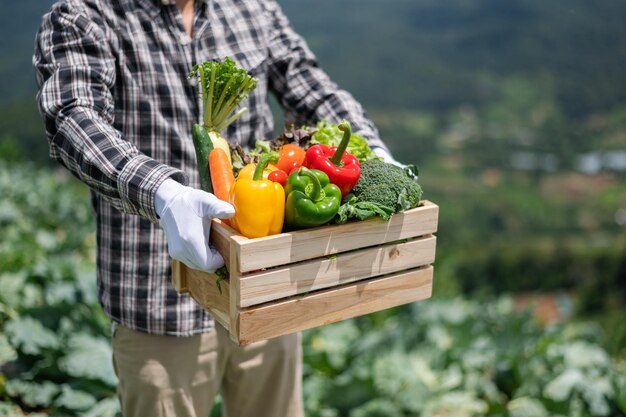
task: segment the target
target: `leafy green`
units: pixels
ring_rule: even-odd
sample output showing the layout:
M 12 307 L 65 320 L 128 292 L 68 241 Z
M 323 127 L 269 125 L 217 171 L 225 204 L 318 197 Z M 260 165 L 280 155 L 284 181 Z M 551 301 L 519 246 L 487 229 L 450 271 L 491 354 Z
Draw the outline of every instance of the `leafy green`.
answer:
M 354 219 L 361 221 L 366 220 L 375 216 L 379 216 L 387 221 L 395 211 L 392 207 L 387 206 L 370 201 L 360 201 L 353 195 L 349 195 L 344 201 L 340 207 L 334 221 L 339 224 L 345 223 L 349 220 Z
M 312 137 L 316 130 L 308 126 L 304 126 L 296 127 L 294 123 L 288 121 L 284 126 L 283 132 L 276 138 L 271 141 L 271 144 L 273 148 L 277 149 L 286 144 L 294 144 L 306 149 L 310 146 Z
M 9 396 L 19 396 L 25 404 L 34 407 L 47 405 L 51 403 L 53 398 L 59 393 L 60 389 L 58 386 L 48 381 L 42 383 L 28 382 L 17 380 L 9 380 L 6 385 L 6 390 Z
M 2 401 L 0 401 L 0 417 L 23 417 L 23 414 L 17 406 L 17 405 L 6 403 Z
M 0 203 L 0 288 L 0 416 L 59 416 L 78 415 L 80 411 L 97 406 L 96 401 L 112 398 L 115 405 L 115 377 L 112 369 L 110 343 L 101 336 L 108 335 L 110 323 L 97 303 L 95 271 L 95 228 L 87 188 L 70 178 L 29 165 L 7 165 L 0 161 L 0 187 L 3 199 Z M 27 407 L 30 412 L 26 413 L 20 407 Z M 40 414 L 32 410 L 46 410 Z M 89 338 L 99 341 L 92 343 Z
M 23 353 L 32 355 L 36 355 L 40 353 L 45 349 L 54 349 L 58 347 L 60 342 L 58 336 L 52 331 L 44 327 L 41 322 L 31 317 L 21 317 L 13 320 L 9 321 L 5 328 L 5 332 L 12 346 L 19 347 Z
M 407 171 L 394 165 L 386 163 L 380 160 L 369 160 L 361 164 L 361 175 L 356 185 L 352 191 L 344 200 L 334 221 L 340 224 L 352 219 L 363 220 L 376 216 L 388 220 L 393 213 L 410 209 L 415 207 L 419 204 L 422 194 L 421 187 L 410 175 Z
M 85 410 L 95 405 L 97 401 L 95 397 L 85 392 L 72 389 L 69 385 L 63 383 L 61 395 L 55 400 L 55 405 L 70 410 Z
M 198 77 L 201 85 L 205 127 L 210 131 L 220 132 L 241 116 L 247 109 L 243 108 L 233 114 L 240 102 L 248 97 L 248 93 L 256 88 L 258 80 L 248 74 L 246 70 L 239 68 L 231 58 L 227 57 L 223 62 L 215 61 L 209 61 L 193 66 L 189 78 Z
M 349 417 L 404 417 L 404 414 L 398 406 L 393 402 L 386 399 L 381 399 L 377 398 L 366 403 L 354 409 L 350 412 Z
M 626 394 L 626 369 L 623 364 L 613 362 L 597 344 L 598 337 L 587 327 L 560 324 L 544 327 L 533 320 L 528 311 L 516 312 L 514 303 L 508 297 L 486 302 L 458 298 L 426 301 L 352 320 L 350 325 L 343 323 L 310 330 L 304 333 L 305 362 L 305 392 L 312 397 L 307 404 L 307 415 L 318 417 L 326 415 L 373 416 L 384 415 L 386 406 L 389 415 L 408 416 L 512 416 L 598 416 L 621 415 Z M 344 391 L 346 386 L 353 387 L 349 392 Z M 367 393 L 365 401 L 359 393 Z M 336 325 L 336 332 L 328 330 Z M 339 361 L 334 357 L 340 352 Z
M 239 171 L 247 164 L 252 162 L 252 159 L 239 143 L 233 143 L 229 144 L 232 161 L 232 167 L 235 178 L 237 178 Z
M 120 407 L 119 402 L 116 398 L 107 398 L 100 401 L 86 412 L 80 416 L 83 417 L 115 417 L 119 416 L 120 411 Z
M 272 151 L 271 141 L 261 140 L 256 139 L 255 146 L 248 154 L 249 159 L 250 157 L 250 162 L 258 163 L 261 157 L 264 153 L 268 153 Z
M 343 132 L 339 129 L 337 125 L 324 120 L 317 123 L 316 127 L 317 129 L 313 134 L 310 141 L 311 145 L 318 144 L 324 144 L 330 146 L 338 146 L 343 136 Z M 365 138 L 355 133 L 351 134 L 349 143 L 347 147 L 347 152 L 357 157 L 361 162 L 378 158 L 369 146 Z
M 112 351 L 109 342 L 101 338 L 97 338 L 87 334 L 80 333 L 71 336 L 67 342 L 67 353 L 59 362 L 60 368 L 72 376 L 99 380 L 109 385 L 115 386 L 117 380 L 111 362 Z
M 216 286 L 221 294 L 222 294 L 222 289 L 221 285 L 222 281 L 227 280 L 228 280 L 230 275 L 228 270 L 226 266 L 224 265 L 215 271 L 216 279 L 215 284 L 216 282 Z
M 550 415 L 541 401 L 528 397 L 521 397 L 511 400 L 507 405 L 507 410 L 511 417 L 526 417 L 530 416 L 539 417 L 550 417 Z
M 325 354 L 329 361 L 329 365 L 336 369 L 343 369 L 347 362 L 349 355 L 349 346 L 359 337 L 359 331 L 353 322 L 350 321 L 338 322 L 335 326 L 327 326 L 320 329 L 318 337 L 313 340 L 313 347 L 316 352 Z
M 14 360 L 17 358 L 17 354 L 16 350 L 12 347 L 7 338 L 5 334 L 0 334 L 0 367 L 6 363 Z
M 480 415 L 486 415 L 488 411 L 488 404 L 483 400 L 479 398 L 476 392 L 466 391 L 452 391 L 429 399 L 425 404 L 422 415 L 425 417 L 472 417 Z

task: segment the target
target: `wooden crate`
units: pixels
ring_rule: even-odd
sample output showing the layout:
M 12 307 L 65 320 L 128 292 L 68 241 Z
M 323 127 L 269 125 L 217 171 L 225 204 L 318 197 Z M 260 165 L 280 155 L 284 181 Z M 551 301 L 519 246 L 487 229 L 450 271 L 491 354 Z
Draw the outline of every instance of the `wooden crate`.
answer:
M 427 298 L 432 294 L 433 266 L 435 255 L 438 206 L 425 200 L 420 207 L 401 213 L 395 213 L 388 223 L 379 218 L 303 230 L 254 239 L 245 238 L 219 220 L 214 220 L 211 235 L 211 242 L 223 256 L 230 273 L 229 279 L 221 281 L 218 288 L 216 275 L 191 269 L 176 260 L 172 265 L 173 286 L 180 292 L 187 292 L 201 305 L 210 311 L 216 320 L 229 330 L 232 339 L 242 345 L 327 324 Z

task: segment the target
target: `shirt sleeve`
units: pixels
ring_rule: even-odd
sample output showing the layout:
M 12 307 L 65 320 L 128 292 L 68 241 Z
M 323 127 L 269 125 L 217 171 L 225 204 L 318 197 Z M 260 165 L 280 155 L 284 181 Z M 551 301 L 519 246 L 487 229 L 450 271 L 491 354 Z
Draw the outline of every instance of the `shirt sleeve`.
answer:
M 269 87 L 277 96 L 285 110 L 287 117 L 299 123 L 315 124 L 318 120 L 326 119 L 337 124 L 342 119 L 347 119 L 351 124 L 354 131 L 367 139 L 370 146 L 388 150 L 384 143 L 380 140 L 378 131 L 358 101 L 346 91 L 338 87 L 319 66 L 317 60 L 302 37 L 295 32 L 278 4 L 274 1 L 263 2 L 271 27 L 269 38 Z
M 116 80 L 115 59 L 108 45 L 103 29 L 91 20 L 86 10 L 71 6 L 72 2 L 60 2 L 45 16 L 37 34 L 33 59 L 39 89 L 37 100 L 44 121 L 50 148 L 50 155 L 66 167 L 77 177 L 119 209 L 130 214 L 138 214 L 158 223 L 154 205 L 154 196 L 157 188 L 165 179 L 170 177 L 185 184 L 186 178 L 183 172 L 158 162 L 142 153 L 113 127 L 114 113 L 114 101 L 111 92 Z

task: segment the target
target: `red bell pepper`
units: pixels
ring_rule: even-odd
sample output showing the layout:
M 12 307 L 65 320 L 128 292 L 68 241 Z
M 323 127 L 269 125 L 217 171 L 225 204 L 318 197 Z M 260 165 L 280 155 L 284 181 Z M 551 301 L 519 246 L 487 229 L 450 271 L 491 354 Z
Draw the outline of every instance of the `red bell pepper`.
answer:
M 360 164 L 357 157 L 345 151 L 349 142 L 351 134 L 351 128 L 349 122 L 343 120 L 338 126 L 343 133 L 343 138 L 338 147 L 332 147 L 322 144 L 314 145 L 307 150 L 303 164 L 306 168 L 320 170 L 327 174 L 331 183 L 336 185 L 340 188 L 343 198 L 355 187 L 360 175 Z

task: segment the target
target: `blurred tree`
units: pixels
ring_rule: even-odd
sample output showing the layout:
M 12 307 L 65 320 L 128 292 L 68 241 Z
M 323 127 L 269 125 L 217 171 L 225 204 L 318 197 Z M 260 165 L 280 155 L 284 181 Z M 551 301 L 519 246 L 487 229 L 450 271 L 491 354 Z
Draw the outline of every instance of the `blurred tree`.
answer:
M 17 141 L 12 137 L 8 135 L 3 135 L 5 136 L 0 137 L 0 159 L 8 163 L 23 162 L 25 158 L 24 152 L 22 147 L 18 145 Z

